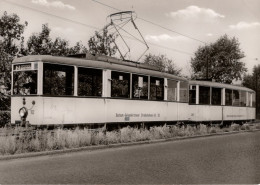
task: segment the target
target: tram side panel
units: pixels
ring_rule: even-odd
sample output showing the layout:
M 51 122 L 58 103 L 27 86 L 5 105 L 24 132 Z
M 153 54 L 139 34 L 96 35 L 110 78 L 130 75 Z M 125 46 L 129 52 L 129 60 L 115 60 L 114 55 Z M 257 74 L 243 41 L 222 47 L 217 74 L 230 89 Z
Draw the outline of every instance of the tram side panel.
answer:
M 12 97 L 11 108 L 11 124 L 19 123 L 20 119 L 19 111 L 22 107 L 26 107 L 28 114 L 26 121 L 33 125 L 43 125 L 66 124 L 84 124 L 116 122 L 121 123 L 133 122 L 172 121 L 185 121 L 189 120 L 194 122 L 211 121 L 223 121 L 255 120 L 255 108 L 251 107 L 214 106 L 194 105 L 188 105 L 187 103 L 169 102 L 145 101 L 137 101 L 117 99 L 87 98 L 77 98 L 55 97 L 25 97 L 25 101 L 23 97 Z
M 26 97 L 12 97 L 11 100 L 11 124 L 19 124 L 21 121 L 21 117 L 19 113 L 19 110 L 23 107 L 25 107 L 28 113 L 27 118 L 26 116 L 26 121 L 29 121 L 30 124 L 39 125 L 43 124 L 43 98 L 41 97 L 33 96 L 30 96 Z
M 84 124 L 97 123 L 101 123 L 105 122 L 104 101 L 103 99 L 97 98 L 62 98 L 63 97 L 55 98 L 47 98 L 47 96 L 44 100 L 44 124 Z
M 177 106 L 178 104 L 177 109 L 177 113 L 178 119 L 176 120 L 186 122 L 190 120 L 189 108 L 189 104 L 187 103 L 178 103 Z M 171 113 L 175 112 L 175 108 L 170 108 L 169 111 L 172 111 L 168 114 L 173 114 Z
M 176 102 L 171 102 L 151 101 L 147 101 L 129 100 L 125 100 L 107 99 L 106 102 L 107 121 L 110 122 L 117 122 L 121 123 L 126 122 L 147 122 L 178 121 L 178 103 Z
M 176 121 L 183 121 L 187 120 L 187 111 L 188 105 L 187 103 L 152 101 L 125 100 L 119 99 L 88 98 L 64 97 L 43 97 L 25 97 L 26 103 L 27 104 L 23 105 L 23 97 L 14 97 L 12 100 L 12 123 L 21 120 L 19 113 L 19 108 L 26 107 L 28 110 L 28 115 L 26 119 L 32 125 L 47 125 L 70 124 L 82 124 L 105 123 L 149 122 Z M 35 101 L 35 105 L 31 106 L 31 101 Z
M 190 116 L 189 114 L 190 121 L 194 122 L 215 121 L 221 121 L 222 119 L 222 107 L 220 106 L 202 105 L 189 105 Z
M 187 114 L 188 104 L 186 103 L 151 101 L 128 100 L 118 99 L 87 98 L 60 98 L 56 99 L 50 98 L 44 98 L 44 124 L 71 124 L 114 123 L 142 122 L 146 122 L 179 121 L 187 121 Z M 177 110 L 182 110 L 181 113 Z
M 251 120 L 255 120 L 256 118 L 256 111 L 254 107 L 248 107 L 248 113 L 249 117 Z
M 223 109 L 223 117 L 224 121 L 231 121 L 248 120 L 254 120 L 255 118 L 255 108 L 251 107 L 240 107 L 228 106 L 224 106 Z
M 150 122 L 173 121 L 178 121 L 178 103 L 174 102 L 146 101 L 116 99 L 89 98 L 44 98 L 44 124 L 76 124 L 109 123 L 116 123 L 139 122 Z M 181 114 L 181 120 L 187 120 L 186 114 Z M 180 104 L 184 107 L 185 107 L 185 104 Z
M 104 99 L 79 98 L 75 98 L 71 97 L 70 98 L 64 97 L 25 97 L 26 104 L 23 105 L 23 97 L 12 97 L 11 122 L 13 124 L 18 123 L 21 119 L 19 112 L 20 108 L 25 107 L 28 111 L 28 115 L 26 119 L 31 125 L 47 125 L 70 124 L 77 124 L 100 123 L 104 123 L 106 118 L 105 113 L 105 106 Z M 35 105 L 33 107 L 31 103 L 33 101 L 35 101 Z
M 210 121 L 231 121 L 250 120 L 254 120 L 255 118 L 255 108 L 251 107 L 244 107 L 224 106 L 219 106 L 199 105 L 190 105 L 190 120 L 195 122 Z

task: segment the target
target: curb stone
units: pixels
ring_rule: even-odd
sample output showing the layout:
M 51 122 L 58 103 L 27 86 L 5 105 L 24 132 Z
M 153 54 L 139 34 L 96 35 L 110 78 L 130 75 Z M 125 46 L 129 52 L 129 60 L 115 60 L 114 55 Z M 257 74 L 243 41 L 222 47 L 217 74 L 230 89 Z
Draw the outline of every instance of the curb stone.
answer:
M 230 132 L 216 133 L 201 135 L 190 136 L 178 137 L 162 139 L 152 140 L 143 141 L 126 143 L 122 143 L 106 145 L 88 146 L 77 148 L 58 150 L 47 151 L 39 152 L 26 153 L 11 155 L 6 155 L 0 156 L 0 161 L 4 160 L 8 160 L 24 158 L 37 157 L 42 156 L 53 155 L 70 153 L 74 152 L 85 151 L 92 151 L 104 149 L 113 148 L 117 148 L 131 146 L 149 144 L 153 144 L 167 142 L 176 141 L 199 138 L 216 136 L 229 135 L 242 133 L 251 132 L 255 132 L 260 131 L 260 129 L 255 129 L 255 130 L 235 131 Z

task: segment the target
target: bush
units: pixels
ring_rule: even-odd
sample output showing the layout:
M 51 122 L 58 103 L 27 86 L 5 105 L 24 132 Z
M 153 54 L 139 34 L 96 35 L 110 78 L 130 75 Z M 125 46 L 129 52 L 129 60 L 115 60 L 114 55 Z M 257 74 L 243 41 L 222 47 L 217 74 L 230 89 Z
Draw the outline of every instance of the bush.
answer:
M 209 133 L 217 133 L 217 129 L 215 127 L 211 127 Z
M 249 124 L 245 124 L 243 125 L 242 125 L 240 129 L 243 130 L 251 130 L 251 128 Z
M 251 129 L 249 124 L 244 124 L 246 130 L 251 130 Z
M 185 129 L 185 126 L 183 132 L 184 136 L 192 136 L 197 134 L 198 133 L 196 127 L 195 127 L 188 125 L 188 127 L 187 125 Z
M 10 136 L 6 137 L 0 137 L 0 153 L 3 155 L 11 154 L 15 154 L 17 150 L 17 147 L 16 140 L 15 136 Z
M 11 114 L 10 116 L 10 111 L 0 111 L 0 127 L 3 127 L 9 124 L 10 122 Z
M 120 137 L 120 133 L 115 131 L 110 131 L 112 132 L 106 132 L 106 134 L 107 144 L 111 144 L 120 143 L 121 142 Z
M 239 131 L 240 129 L 240 125 L 238 124 L 232 124 L 230 127 L 232 131 Z
M 199 127 L 198 134 L 203 135 L 203 134 L 207 134 L 208 132 L 208 127 L 206 125 L 202 124 L 200 124 Z
M 164 125 L 165 126 L 160 127 L 162 126 L 158 127 L 154 127 L 150 128 L 151 139 L 160 139 L 167 138 L 171 137 L 170 128 L 168 126 Z

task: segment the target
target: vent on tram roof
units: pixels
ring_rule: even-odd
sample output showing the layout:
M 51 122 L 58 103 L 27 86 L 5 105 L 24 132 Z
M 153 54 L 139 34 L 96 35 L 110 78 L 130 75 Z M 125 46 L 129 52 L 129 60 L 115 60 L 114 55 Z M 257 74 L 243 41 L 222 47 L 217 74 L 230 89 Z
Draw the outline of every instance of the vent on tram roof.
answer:
M 118 58 L 108 56 L 95 54 L 87 53 L 83 53 L 81 54 L 77 54 L 69 55 L 66 57 L 80 58 L 84 58 L 90 60 L 95 60 L 106 61 L 108 62 L 112 60 L 121 61 L 123 60 L 117 59 Z
M 203 79 L 205 78 L 198 79 L 200 78 L 194 80 L 199 81 L 206 81 L 215 82 L 215 79 L 210 78 L 206 79 L 208 78 Z
M 86 58 L 86 54 L 84 53 L 80 54 L 67 55 L 67 57 L 80 58 Z

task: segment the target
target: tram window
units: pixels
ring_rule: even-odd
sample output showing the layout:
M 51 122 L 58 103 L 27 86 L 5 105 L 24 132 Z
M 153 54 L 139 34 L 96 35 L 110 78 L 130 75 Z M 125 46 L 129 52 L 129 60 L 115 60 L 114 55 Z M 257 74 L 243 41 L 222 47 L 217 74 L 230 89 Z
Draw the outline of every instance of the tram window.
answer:
M 148 77 L 146 76 L 139 75 L 133 74 L 132 77 L 132 91 L 133 99 L 148 99 Z
M 247 105 L 249 107 L 251 107 L 253 104 L 253 93 L 249 92 L 248 91 Z
M 256 105 L 256 98 L 255 93 L 252 93 L 252 107 L 255 107 Z
M 45 63 L 43 67 L 44 67 L 44 71 L 43 90 L 43 94 L 48 95 L 73 95 L 73 91 L 74 83 L 73 85 L 74 79 L 74 67 L 72 66 L 68 66 L 52 64 L 47 64 Z
M 32 70 L 34 71 L 14 71 L 13 74 L 13 94 L 16 95 L 24 95 L 37 94 L 37 70 Z
M 209 105 L 210 103 L 210 87 L 200 86 L 199 89 L 199 104 Z
M 232 98 L 233 106 L 239 106 L 240 105 L 239 102 L 240 99 L 239 92 L 238 90 L 233 90 L 233 94 Z
M 180 83 L 180 102 L 188 102 L 188 82 L 182 81 Z
M 194 85 L 190 85 L 189 94 L 189 103 L 192 104 L 196 104 L 196 86 Z
M 129 73 L 125 73 L 112 71 L 112 75 L 111 90 L 111 97 L 115 97 L 128 98 L 130 97 L 130 75 Z
M 212 88 L 212 92 L 211 103 L 213 105 L 221 105 L 221 88 Z
M 78 68 L 78 95 L 81 96 L 101 96 L 102 94 L 102 70 L 85 68 Z
M 167 94 L 167 100 L 170 101 L 177 101 L 177 83 L 179 82 L 171 80 L 168 79 L 168 83 Z
M 240 106 L 246 106 L 247 101 L 246 94 L 247 94 L 246 91 L 240 91 Z
M 151 77 L 150 80 L 150 99 L 153 100 L 164 100 L 164 79 L 162 78 Z
M 225 105 L 230 106 L 232 105 L 232 90 L 228 89 L 225 89 Z
M 249 107 L 251 104 L 251 93 L 247 92 L 247 96 L 246 101 L 247 99 L 246 103 L 246 107 L 247 105 Z

